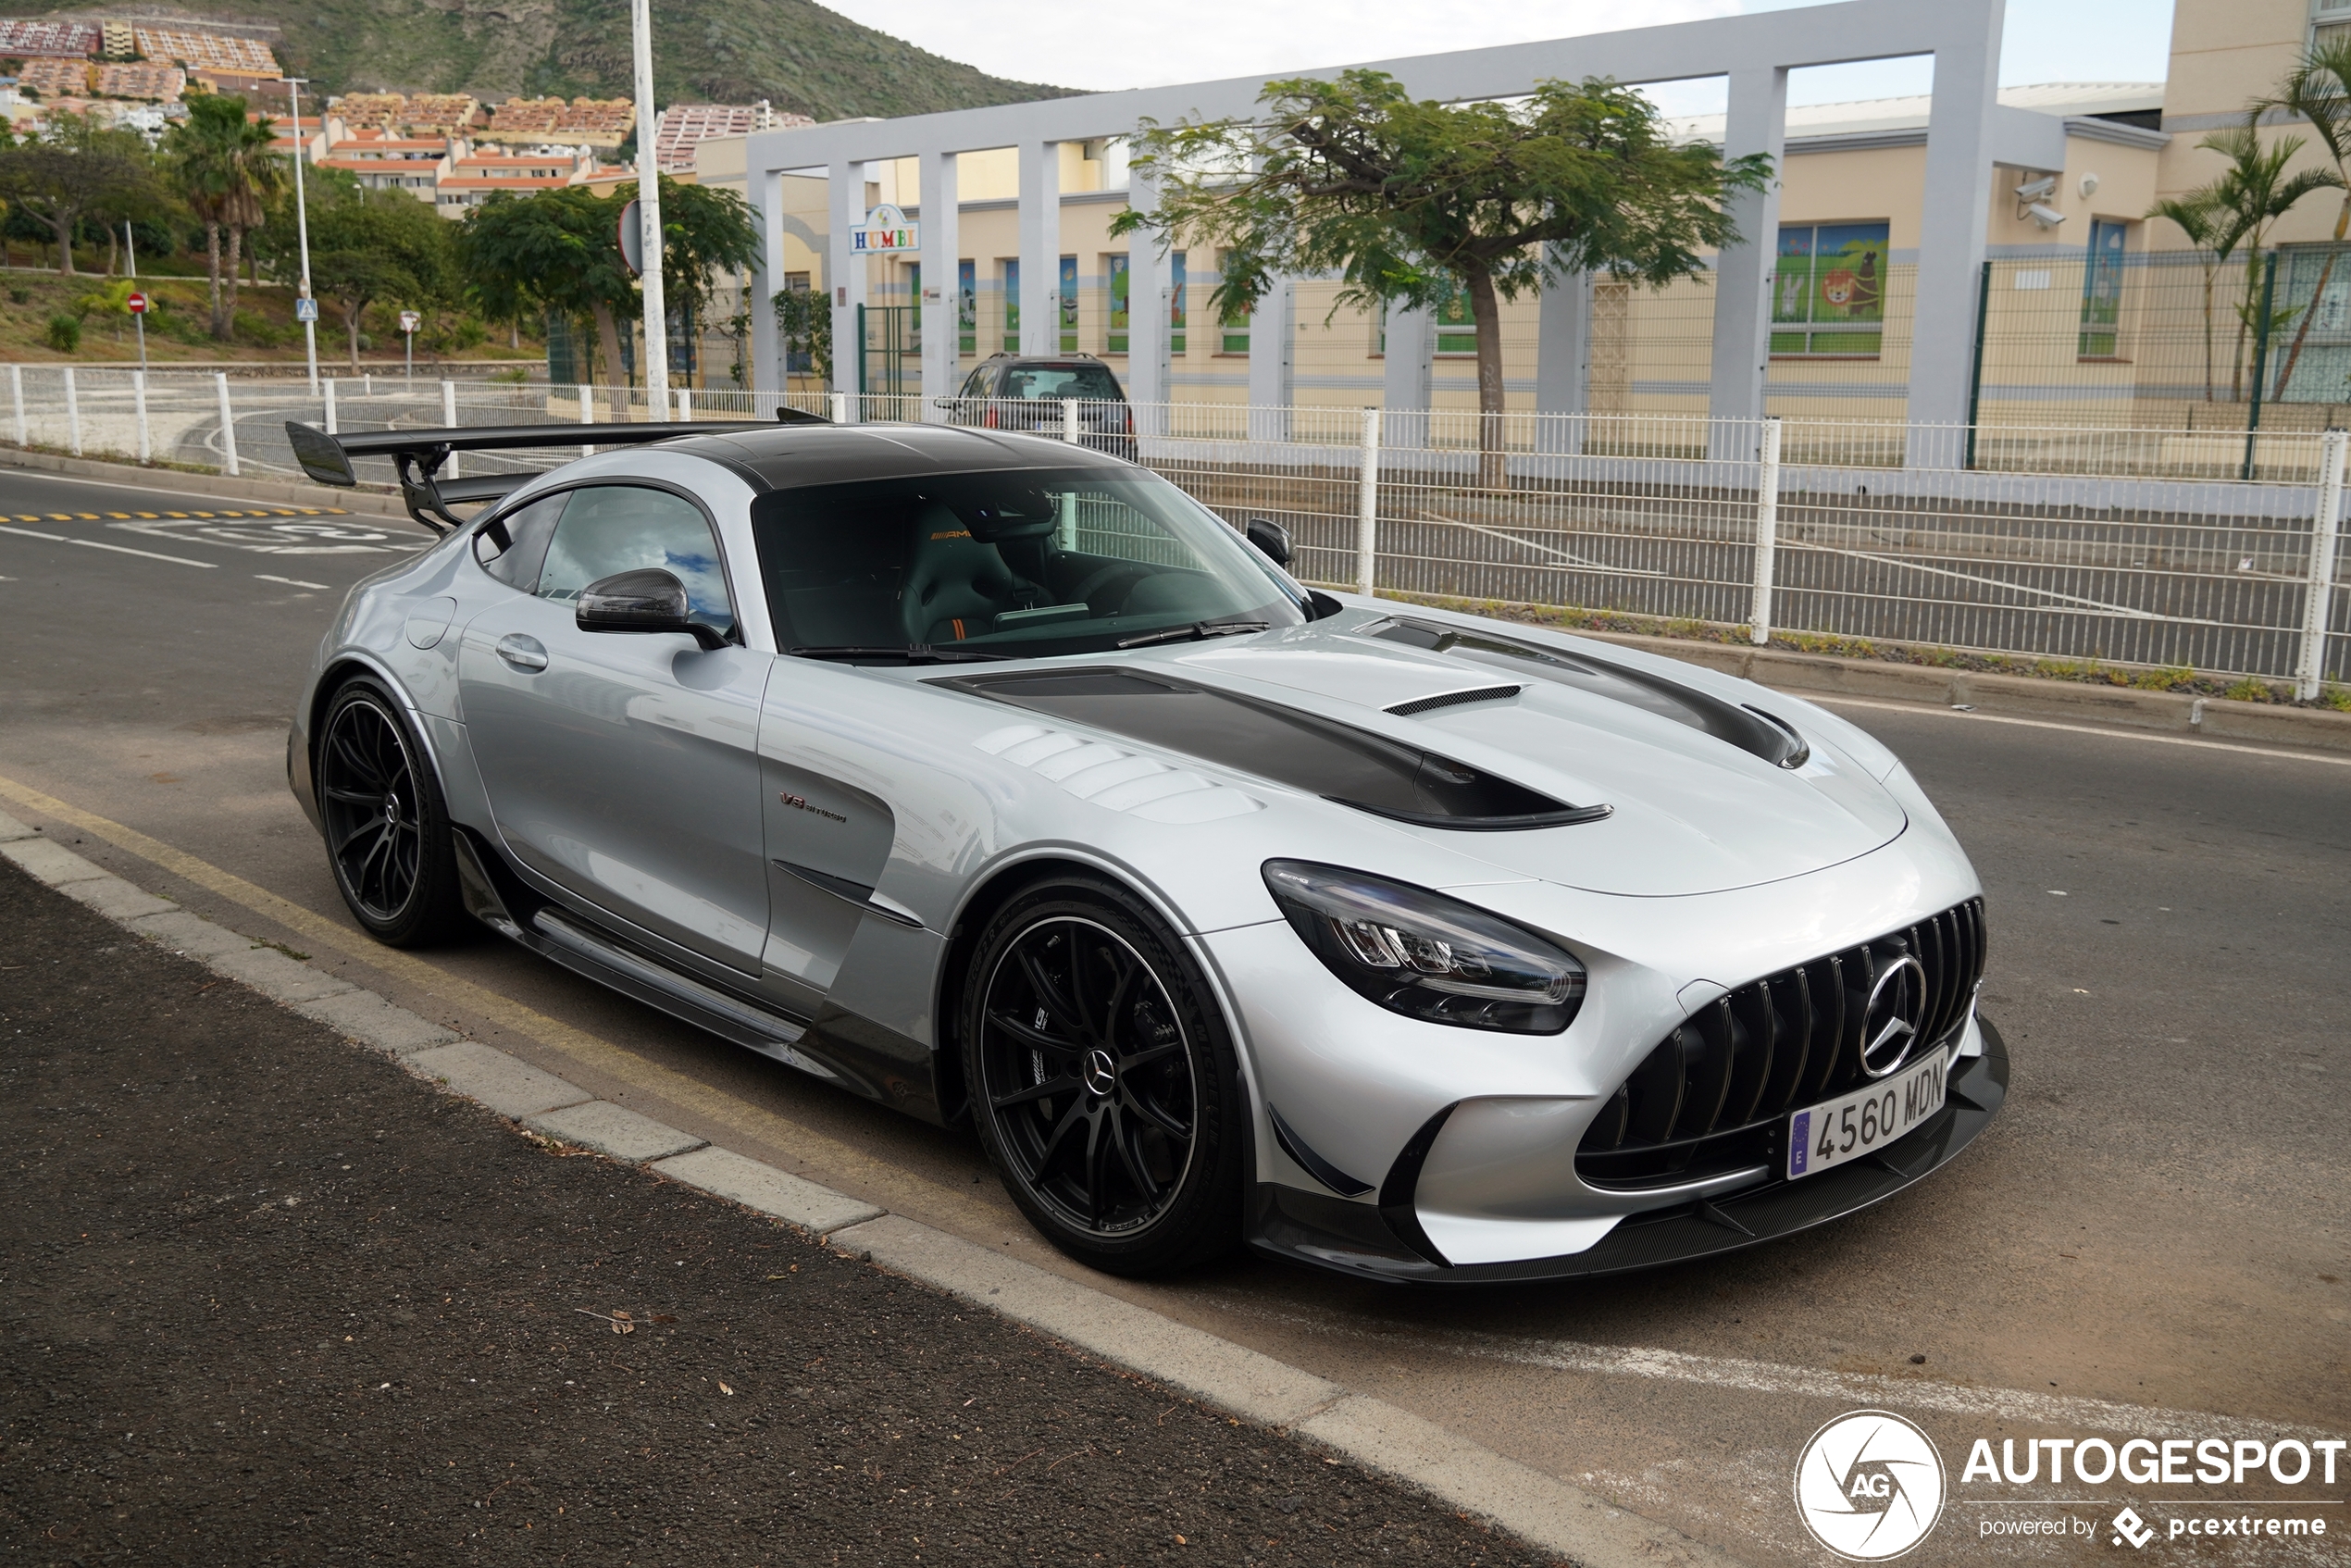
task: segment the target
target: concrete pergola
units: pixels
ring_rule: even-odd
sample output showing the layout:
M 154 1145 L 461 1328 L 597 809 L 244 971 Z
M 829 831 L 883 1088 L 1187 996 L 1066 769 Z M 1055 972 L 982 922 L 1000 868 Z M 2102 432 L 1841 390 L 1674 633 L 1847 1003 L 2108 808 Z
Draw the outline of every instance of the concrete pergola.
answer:
M 1788 72 L 1797 68 L 1922 55 L 1934 57 L 1908 407 L 1913 424 L 1965 421 L 1974 311 L 1996 163 L 2026 169 L 2064 168 L 2064 124 L 2059 118 L 2003 108 L 1995 101 L 2005 0 L 1850 0 L 1829 5 L 1519 44 L 1370 62 L 1418 97 L 1457 102 L 1527 94 L 1543 80 L 1604 76 L 1630 84 L 1727 77 L 1726 156 L 1783 155 Z M 1133 135 L 1140 122 L 1250 115 L 1267 77 L 1253 77 L 753 134 L 746 143 L 749 194 L 765 235 L 765 264 L 754 279 L 755 299 L 767 300 L 782 279 L 783 175 L 825 172 L 831 186 L 827 277 L 837 344 L 852 344 L 868 275 L 850 251 L 849 227 L 865 219 L 865 163 L 912 156 L 918 160 L 922 255 L 945 260 L 925 268 L 925 302 L 952 311 L 960 245 L 957 154 L 1015 147 L 1019 168 L 1020 331 L 1023 353 L 1058 352 L 1059 143 Z M 1776 183 L 1733 207 L 1742 242 L 1718 257 L 1710 408 L 1714 417 L 1753 418 L 1763 413 L 1779 199 Z M 1167 402 L 1167 311 L 1170 267 L 1159 239 L 1138 231 L 1129 252 L 1128 394 L 1138 404 Z M 1536 406 L 1547 413 L 1583 411 L 1589 291 L 1579 283 L 1547 292 L 1540 314 Z M 1383 404 L 1397 412 L 1428 408 L 1435 330 L 1426 312 L 1389 317 Z M 1287 333 L 1252 333 L 1249 402 L 1276 407 L 1289 403 Z M 921 385 L 926 400 L 951 395 L 959 380 L 957 331 L 924 334 Z M 781 360 L 771 310 L 753 308 L 753 375 L 763 391 L 779 386 Z M 852 356 L 835 354 L 835 385 L 855 390 Z M 1128 204 L 1151 211 L 1153 191 L 1138 172 Z M 1260 306 L 1286 320 L 1280 291 Z M 1346 67 L 1288 74 L 1336 77 Z

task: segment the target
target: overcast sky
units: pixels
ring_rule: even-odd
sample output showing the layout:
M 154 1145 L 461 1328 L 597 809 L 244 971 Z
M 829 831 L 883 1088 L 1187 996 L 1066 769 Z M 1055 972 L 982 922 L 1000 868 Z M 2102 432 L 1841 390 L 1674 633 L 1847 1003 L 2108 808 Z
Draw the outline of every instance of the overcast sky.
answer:
M 1102 90 L 1259 74 L 1781 8 L 1806 0 L 1529 0 L 1506 6 L 1488 0 L 1182 0 L 1164 6 L 1009 4 L 1006 0 L 826 0 L 833 9 L 941 55 L 1012 79 Z M 2171 27 L 2171 0 L 2011 0 L 2000 77 L 2004 85 L 2062 81 L 2158 81 L 2165 76 Z M 1792 102 L 1816 103 L 1926 91 L 1932 74 L 1922 59 L 1799 71 L 1791 84 Z M 1673 113 L 1720 107 L 1718 93 L 1699 89 L 1659 95 Z

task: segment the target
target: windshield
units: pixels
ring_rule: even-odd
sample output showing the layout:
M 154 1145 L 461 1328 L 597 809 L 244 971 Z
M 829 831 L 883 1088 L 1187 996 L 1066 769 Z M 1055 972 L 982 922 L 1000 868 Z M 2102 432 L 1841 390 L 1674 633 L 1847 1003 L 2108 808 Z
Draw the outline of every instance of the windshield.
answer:
M 906 657 L 911 650 L 1022 658 L 1105 652 L 1135 639 L 1300 625 L 1309 618 L 1296 588 L 1228 526 L 1173 485 L 1142 470 L 1086 467 L 926 476 L 775 492 L 753 504 L 754 534 L 779 649 L 830 656 Z

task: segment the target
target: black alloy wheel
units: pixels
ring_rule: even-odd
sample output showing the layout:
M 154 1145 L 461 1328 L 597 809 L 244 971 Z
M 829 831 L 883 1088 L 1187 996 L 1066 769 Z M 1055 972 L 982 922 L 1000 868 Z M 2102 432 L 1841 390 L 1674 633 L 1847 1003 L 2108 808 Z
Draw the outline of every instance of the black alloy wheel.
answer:
M 322 726 L 317 757 L 316 786 L 330 856 L 339 889 L 356 919 L 377 939 L 395 946 L 415 946 L 443 940 L 463 927 L 451 830 L 436 781 L 391 698 L 371 681 L 355 680 L 338 692 Z
M 968 1082 L 983 1140 L 1015 1201 L 1058 1247 L 1093 1266 L 1122 1274 L 1154 1274 L 1209 1256 L 1231 1244 L 1239 1210 L 1240 1096 L 1230 1042 L 1195 973 L 1148 911 L 1121 890 L 1088 880 L 1043 885 L 1016 899 L 989 925 L 972 966 L 964 1019 Z

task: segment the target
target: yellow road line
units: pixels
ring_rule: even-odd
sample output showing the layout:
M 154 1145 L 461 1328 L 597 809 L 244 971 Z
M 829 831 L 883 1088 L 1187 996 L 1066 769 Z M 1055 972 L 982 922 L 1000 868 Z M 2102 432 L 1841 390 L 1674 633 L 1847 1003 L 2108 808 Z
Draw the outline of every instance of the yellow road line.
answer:
M 754 1136 L 802 1165 L 819 1166 L 831 1176 L 864 1182 L 870 1189 L 910 1196 L 941 1217 L 951 1214 L 966 1226 L 1001 1232 L 1003 1215 L 963 1192 L 940 1185 L 455 976 L 405 952 L 382 946 L 306 908 L 160 840 L 0 775 L 0 795 L 92 835 L 299 934 L 308 942 L 337 952 L 524 1037 L 594 1070 L 703 1117 Z

